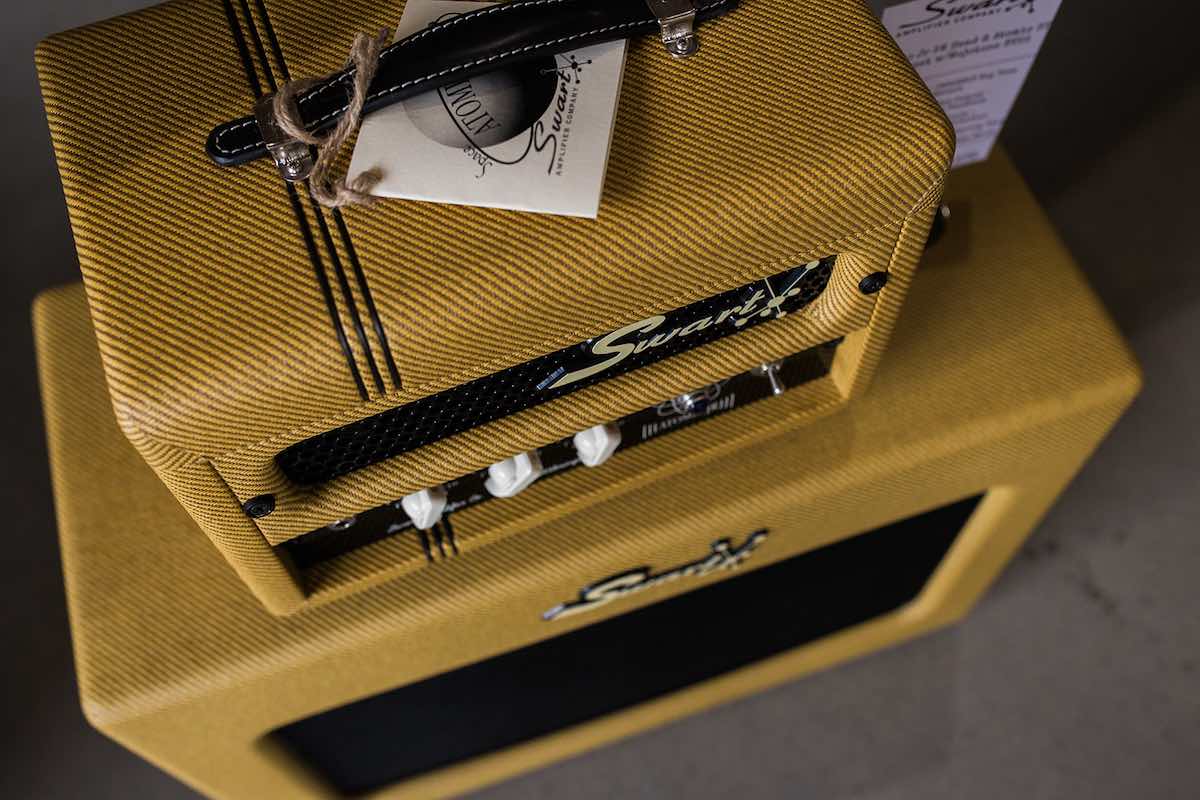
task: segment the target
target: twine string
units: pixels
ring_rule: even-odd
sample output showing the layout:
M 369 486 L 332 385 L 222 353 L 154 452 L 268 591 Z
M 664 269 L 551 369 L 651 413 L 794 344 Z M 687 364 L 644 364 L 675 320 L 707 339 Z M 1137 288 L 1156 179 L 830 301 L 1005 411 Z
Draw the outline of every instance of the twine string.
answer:
M 317 155 L 309 179 L 309 186 L 314 199 L 323 206 L 333 208 L 354 205 L 370 205 L 376 200 L 370 193 L 383 175 L 378 169 L 367 170 L 350 180 L 345 176 L 333 176 L 332 171 L 340 153 L 349 138 L 358 130 L 367 93 L 378 66 L 380 53 L 390 39 L 390 33 L 385 29 L 373 37 L 363 33 L 357 34 L 346 66 L 355 68 L 348 106 L 335 127 L 322 137 L 307 131 L 295 100 L 296 96 L 327 79 L 300 79 L 288 82 L 279 89 L 273 101 L 275 114 L 280 127 L 285 133 L 306 144 L 317 148 Z

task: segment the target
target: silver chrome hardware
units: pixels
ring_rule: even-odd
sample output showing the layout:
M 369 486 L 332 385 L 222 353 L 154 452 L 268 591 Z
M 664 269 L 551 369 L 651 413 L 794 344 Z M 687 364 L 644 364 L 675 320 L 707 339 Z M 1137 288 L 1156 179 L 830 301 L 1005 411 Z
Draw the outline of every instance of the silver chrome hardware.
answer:
M 255 115 L 263 141 L 281 176 L 288 182 L 294 182 L 306 179 L 315 166 L 309 146 L 291 137 L 279 126 L 274 107 L 274 94 L 261 99 L 255 106 Z
M 755 372 L 768 378 L 774 396 L 778 396 L 784 393 L 786 388 L 778 374 L 783 362 L 778 361 L 763 364 L 756 368 Z
M 679 395 L 669 401 L 671 409 L 682 416 L 694 413 L 703 413 L 708 404 L 718 398 L 721 394 L 722 389 L 721 384 L 716 383 Z
M 697 406 L 701 400 L 697 392 L 690 392 L 677 396 L 671 400 L 671 406 L 678 414 L 683 415 L 691 413 Z
M 357 516 L 353 516 L 344 518 L 331 523 L 327 526 L 330 530 L 337 531 L 344 531 L 354 526 L 357 522 Z
M 664 46 L 671 55 L 678 58 L 691 56 L 699 50 L 700 44 L 694 30 L 696 15 L 696 6 L 692 0 L 647 0 L 648 7 L 659 23 Z

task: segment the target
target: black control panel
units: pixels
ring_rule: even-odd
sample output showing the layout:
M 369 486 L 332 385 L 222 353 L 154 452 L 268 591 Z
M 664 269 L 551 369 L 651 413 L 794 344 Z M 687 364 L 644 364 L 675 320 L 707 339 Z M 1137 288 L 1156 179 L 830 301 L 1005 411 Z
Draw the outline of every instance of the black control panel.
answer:
M 638 411 L 614 422 L 621 433 L 616 453 L 758 401 L 764 400 L 827 375 L 839 342 L 828 343 L 750 370 Z M 451 521 L 455 512 L 484 502 L 497 501 L 486 489 L 488 470 L 483 469 L 445 483 L 446 503 L 442 525 L 435 530 L 432 538 L 415 530 L 413 522 L 397 500 L 338 521 L 284 543 L 280 547 L 288 553 L 297 567 L 303 569 L 389 536 L 418 534 L 429 558 L 457 551 Z M 538 483 L 582 466 L 572 436 L 537 449 L 542 468 Z

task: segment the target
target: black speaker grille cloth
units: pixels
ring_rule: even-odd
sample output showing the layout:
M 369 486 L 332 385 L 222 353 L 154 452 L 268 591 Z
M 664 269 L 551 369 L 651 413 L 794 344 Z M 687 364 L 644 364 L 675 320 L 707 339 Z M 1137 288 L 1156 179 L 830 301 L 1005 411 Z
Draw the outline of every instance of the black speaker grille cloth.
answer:
M 981 499 L 978 495 L 581 629 L 289 724 L 272 734 L 335 789 L 346 795 L 362 794 L 429 771 L 538 737 L 669 693 L 785 651 L 899 608 L 918 595 Z

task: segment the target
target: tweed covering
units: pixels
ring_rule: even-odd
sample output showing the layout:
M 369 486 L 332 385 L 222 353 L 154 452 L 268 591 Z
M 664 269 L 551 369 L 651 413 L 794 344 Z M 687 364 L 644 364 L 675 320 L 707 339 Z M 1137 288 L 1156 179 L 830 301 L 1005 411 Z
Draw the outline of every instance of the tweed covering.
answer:
M 289 191 L 266 161 L 234 169 L 217 168 L 204 156 L 203 140 L 214 123 L 242 114 L 288 77 L 322 74 L 341 63 L 354 32 L 392 26 L 402 13 L 400 2 L 275 0 L 181 0 L 49 38 L 37 51 L 39 74 L 106 376 L 121 429 L 267 605 L 278 612 L 298 609 L 305 589 L 270 547 L 341 518 L 836 336 L 847 336 L 831 381 L 842 401 L 863 388 L 882 352 L 907 288 L 952 153 L 952 129 L 873 15 L 855 0 L 820 3 L 749 1 L 708 28 L 702 55 L 682 63 L 666 57 L 655 40 L 632 42 L 598 221 L 398 201 L 335 213 L 318 208 L 302 187 Z M 273 456 L 296 441 L 822 256 L 840 255 L 830 287 L 813 305 L 796 314 L 315 487 L 292 486 Z M 240 504 L 266 492 L 277 498 L 274 514 L 251 521 Z M 881 294 L 867 296 L 856 290 L 862 276 L 887 269 L 893 278 Z M 827 386 L 809 392 L 810 417 L 830 408 Z
M 751 443 L 723 452 L 719 470 L 703 464 L 597 503 L 583 513 L 539 523 L 536 507 L 566 500 L 598 470 L 554 479 L 507 503 L 486 503 L 457 518 L 461 556 L 385 581 L 380 577 L 410 556 L 399 539 L 366 548 L 336 567 L 380 585 L 288 618 L 273 617 L 255 601 L 111 422 L 95 344 L 79 287 L 56 290 L 38 300 L 35 326 L 76 659 L 85 713 L 100 729 L 209 795 L 234 798 L 328 797 L 324 788 L 261 737 L 287 722 L 631 610 L 729 575 L 666 585 L 549 626 L 540 614 L 592 580 L 639 565 L 666 566 L 690 561 L 716 538 L 768 528 L 772 535 L 741 569 L 748 571 L 921 510 L 984 491 L 988 495 L 920 599 L 894 614 L 670 696 L 394 787 L 397 795 L 428 797 L 461 792 L 941 626 L 965 614 L 1129 403 L 1141 385 L 1138 369 L 1123 342 L 1009 163 L 1001 156 L 957 173 L 947 199 L 958 212 L 945 238 L 928 256 L 871 391 L 818 426 L 788 427 L 789 396 L 759 403 L 629 451 L 639 469 L 650 470 L 687 454 L 736 423 L 757 432 Z M 326 573 L 315 577 L 317 592 L 345 592 L 346 580 Z

